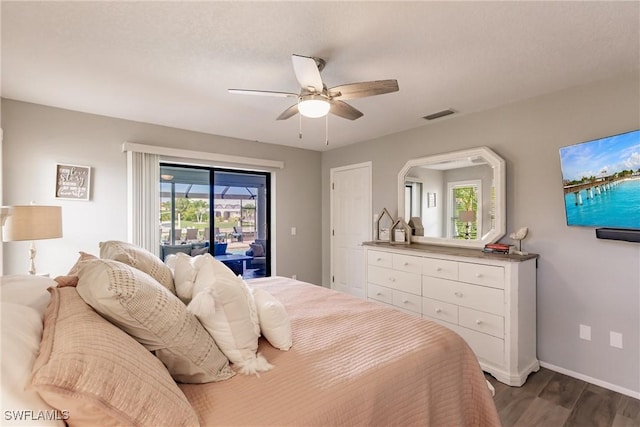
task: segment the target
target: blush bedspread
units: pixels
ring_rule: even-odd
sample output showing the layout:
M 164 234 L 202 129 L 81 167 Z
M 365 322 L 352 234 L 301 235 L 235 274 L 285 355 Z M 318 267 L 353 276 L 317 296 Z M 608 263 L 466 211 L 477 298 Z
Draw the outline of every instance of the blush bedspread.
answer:
M 369 302 L 325 288 L 282 277 L 248 280 L 249 285 L 267 290 L 284 304 L 291 319 L 294 346 L 288 351 L 279 351 L 261 337 L 259 350 L 276 368 L 257 377 L 238 375 L 226 381 L 206 384 L 179 384 L 198 415 L 202 426 L 388 426 L 500 426 L 499 420 L 493 400 L 479 365 L 472 351 L 458 335 L 433 322 L 408 315 L 391 308 Z

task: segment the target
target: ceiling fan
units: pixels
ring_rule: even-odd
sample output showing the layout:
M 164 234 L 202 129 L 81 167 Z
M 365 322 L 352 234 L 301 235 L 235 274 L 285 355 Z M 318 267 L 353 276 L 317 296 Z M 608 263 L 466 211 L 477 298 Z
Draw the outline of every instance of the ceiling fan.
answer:
M 292 59 L 294 71 L 301 88 L 300 93 L 238 89 L 229 89 L 229 93 L 297 98 L 298 102 L 285 110 L 276 119 L 283 120 L 288 119 L 298 113 L 305 117 L 314 118 L 326 116 L 329 112 L 345 119 L 354 120 L 362 116 L 363 112 L 342 101 L 352 99 L 373 96 L 398 91 L 399 89 L 397 81 L 392 79 L 355 83 L 336 86 L 328 89 L 322 80 L 320 74 L 326 63 L 324 59 L 293 54 Z

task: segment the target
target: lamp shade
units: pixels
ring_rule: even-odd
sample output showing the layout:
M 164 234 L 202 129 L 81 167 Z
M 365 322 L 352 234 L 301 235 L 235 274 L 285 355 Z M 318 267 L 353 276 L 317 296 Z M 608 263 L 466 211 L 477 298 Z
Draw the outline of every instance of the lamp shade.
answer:
M 9 214 L 3 227 L 3 241 L 41 240 L 62 237 L 62 225 L 61 206 L 26 205 L 24 206 L 12 206 L 9 210 Z
M 476 212 L 474 211 L 460 211 L 458 217 L 460 221 L 467 222 L 472 222 L 476 220 Z

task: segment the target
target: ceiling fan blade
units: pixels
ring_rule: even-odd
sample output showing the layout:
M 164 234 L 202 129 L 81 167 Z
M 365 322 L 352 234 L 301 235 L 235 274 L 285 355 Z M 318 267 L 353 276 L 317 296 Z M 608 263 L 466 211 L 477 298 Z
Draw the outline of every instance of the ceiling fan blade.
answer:
M 336 100 L 329 101 L 331 105 L 330 110 L 331 113 L 343 118 L 351 120 L 357 119 L 364 114 L 358 110 L 350 105 L 344 102 Z
M 269 96 L 284 97 L 298 97 L 298 94 L 284 92 L 270 91 L 253 90 L 237 89 L 228 89 L 229 93 L 239 94 L 252 95 Z
M 284 120 L 288 119 L 298 113 L 298 104 L 296 103 L 281 113 L 277 118 L 277 120 Z
M 328 90 L 330 96 L 344 100 L 352 99 L 371 96 L 394 92 L 399 90 L 397 80 L 391 79 L 387 80 L 384 80 L 347 84 L 334 87 Z
M 292 60 L 293 66 L 296 77 L 300 85 L 304 89 L 308 89 L 312 88 L 317 93 L 321 93 L 323 90 L 323 84 L 317 62 L 315 58 L 292 54 Z

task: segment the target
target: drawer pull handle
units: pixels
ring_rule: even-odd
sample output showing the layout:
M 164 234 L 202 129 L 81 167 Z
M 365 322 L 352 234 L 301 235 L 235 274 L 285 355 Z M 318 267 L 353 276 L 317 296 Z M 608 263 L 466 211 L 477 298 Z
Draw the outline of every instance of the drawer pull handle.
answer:
M 480 278 L 484 276 L 480 273 L 476 273 L 476 278 Z
M 436 308 L 435 312 L 439 314 L 440 313 L 443 311 L 439 308 Z
M 408 304 L 409 302 L 409 301 L 405 299 L 406 300 L 401 301 L 404 303 L 402 304 Z
M 404 266 L 408 266 L 409 264 L 410 263 L 405 261 L 403 264 Z
M 477 320 L 474 322 L 478 325 L 481 325 L 483 322 L 481 320 Z
M 382 258 L 377 258 L 376 261 L 378 262 L 382 261 Z
M 391 282 L 395 282 L 396 279 L 394 277 L 390 277 L 389 280 Z
M 454 292 L 454 295 L 457 297 L 461 298 L 463 295 L 463 293 L 461 292 Z
M 434 270 L 437 272 L 443 271 L 442 270 L 442 268 L 440 267 L 438 267 Z
M 377 292 L 376 295 L 376 296 L 380 296 L 383 294 L 381 292 Z

